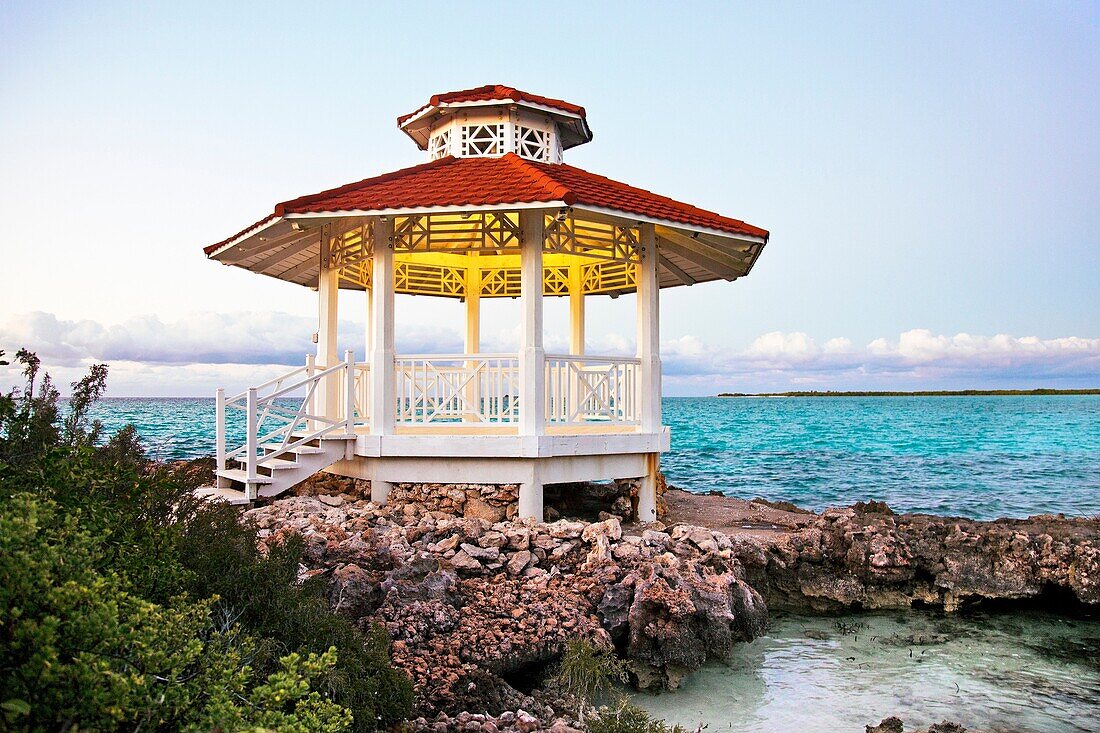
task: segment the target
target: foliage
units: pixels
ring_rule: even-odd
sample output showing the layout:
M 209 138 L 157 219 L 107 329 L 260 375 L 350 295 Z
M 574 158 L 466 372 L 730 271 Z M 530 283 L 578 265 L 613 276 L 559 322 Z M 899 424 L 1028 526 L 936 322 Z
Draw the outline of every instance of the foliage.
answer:
M 242 625 L 274 642 L 259 652 L 256 663 L 267 667 L 277 656 L 295 649 L 323 650 L 331 646 L 339 649 L 339 661 L 329 670 L 324 681 L 331 698 L 355 711 L 356 729 L 365 730 L 389 726 L 405 718 L 412 706 L 412 688 L 406 676 L 389 666 L 387 638 L 380 628 L 374 626 L 365 634 L 329 610 L 324 586 L 318 581 L 295 584 L 303 547 L 298 537 L 271 548 L 267 556 L 257 556 L 255 528 L 240 521 L 234 508 L 219 504 L 192 518 L 179 544 L 182 562 L 194 573 L 188 589 L 197 596 L 217 595 L 226 614 L 238 619 Z
M 669 726 L 662 720 L 651 718 L 645 710 L 633 704 L 622 694 L 616 694 L 616 684 L 627 683 L 629 676 L 626 663 L 616 656 L 614 649 L 600 646 L 585 638 L 575 637 L 568 640 L 560 662 L 555 682 L 561 691 L 576 698 L 579 704 L 578 714 L 587 724 L 591 733 L 684 733 L 680 726 Z M 600 700 L 607 700 L 612 704 L 595 707 Z
M 598 697 L 605 695 L 612 690 L 614 683 L 625 683 L 628 678 L 625 663 L 617 657 L 612 649 L 603 648 L 584 638 L 575 637 L 568 640 L 559 665 L 556 681 L 563 691 L 577 698 L 580 702 L 582 716 L 584 707 L 595 703 Z
M 350 712 L 310 690 L 310 683 L 336 665 L 335 649 L 303 660 L 295 653 L 279 659 L 280 670 L 260 679 L 247 661 L 254 653 L 254 641 L 235 625 L 216 626 L 211 610 L 217 598 L 194 602 L 182 595 L 161 606 L 129 593 L 124 578 L 97 570 L 99 544 L 54 502 L 22 493 L 0 503 L 0 638 L 3 644 L 0 696 L 8 725 L 34 730 L 66 729 L 75 726 L 97 730 L 142 728 L 210 730 L 217 726 L 237 729 L 251 725 L 296 730 L 343 730 L 351 722 Z
M 590 733 L 684 733 L 684 729 L 680 726 L 670 726 L 662 720 L 653 718 L 643 709 L 624 700 L 614 707 L 603 707 L 598 710 L 586 720 Z
M 374 628 L 365 633 L 329 611 L 320 585 L 295 583 L 302 545 L 294 541 L 275 546 L 266 557 L 257 552 L 257 532 L 231 507 L 195 502 L 187 472 L 144 462 L 136 431 L 127 427 L 102 445 L 101 428 L 89 417 L 106 384 L 106 367 L 97 367 L 73 386 L 68 408 L 62 415 L 58 395 L 34 354 L 21 350 L 15 358 L 24 368 L 26 386 L 0 397 L 0 728 L 32 730 L 81 729 L 209 730 L 272 729 L 298 731 L 375 730 L 403 719 L 412 707 L 410 682 L 390 666 L 386 635 Z

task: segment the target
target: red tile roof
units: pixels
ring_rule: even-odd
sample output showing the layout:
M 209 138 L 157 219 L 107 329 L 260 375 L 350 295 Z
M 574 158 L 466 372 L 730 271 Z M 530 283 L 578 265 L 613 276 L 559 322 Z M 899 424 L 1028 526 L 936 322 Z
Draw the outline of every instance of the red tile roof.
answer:
M 562 202 L 566 205 L 608 209 L 613 211 L 730 233 L 768 238 L 766 230 L 568 165 L 534 162 L 510 153 L 498 158 L 482 157 L 460 158 L 448 157 L 281 203 L 275 207 L 274 217 L 296 214 L 348 211 L 370 211 L 455 206 L 475 206 Z M 207 255 L 273 217 L 268 217 L 233 237 L 206 248 Z
M 399 126 L 428 107 L 437 107 L 443 104 L 455 104 L 501 100 L 510 100 L 516 102 L 525 102 L 553 108 L 585 118 L 585 111 L 583 107 L 561 100 L 533 94 L 503 85 L 485 85 L 485 86 L 433 95 L 427 104 L 410 113 L 401 116 L 396 119 Z

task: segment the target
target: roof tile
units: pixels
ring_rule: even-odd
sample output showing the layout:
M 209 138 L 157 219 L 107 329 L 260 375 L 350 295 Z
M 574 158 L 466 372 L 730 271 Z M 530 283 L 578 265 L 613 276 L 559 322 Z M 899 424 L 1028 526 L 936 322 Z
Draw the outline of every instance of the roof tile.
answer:
M 585 118 L 585 108 L 559 99 L 546 97 L 522 91 L 509 86 L 496 84 L 433 95 L 427 104 L 414 111 L 396 118 L 399 126 L 428 107 L 437 107 L 443 104 L 449 104 L 501 100 L 508 100 L 541 105 L 580 116 Z
M 501 157 L 445 158 L 280 203 L 275 207 L 274 218 L 293 214 L 462 206 L 476 206 L 562 202 L 567 205 L 587 206 L 725 232 L 768 238 L 768 232 L 758 227 L 568 165 L 534 162 L 510 153 Z M 239 234 L 204 249 L 208 254 L 258 225 L 253 225 Z

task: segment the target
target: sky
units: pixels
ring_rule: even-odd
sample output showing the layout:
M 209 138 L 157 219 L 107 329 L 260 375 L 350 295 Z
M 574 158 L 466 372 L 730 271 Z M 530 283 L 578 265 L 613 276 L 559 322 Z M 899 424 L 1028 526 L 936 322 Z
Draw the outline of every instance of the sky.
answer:
M 189 396 L 252 385 L 301 362 L 317 324 L 314 291 L 207 261 L 200 250 L 270 213 L 276 202 L 422 162 L 426 157 L 395 126 L 395 116 L 418 108 L 433 93 L 497 82 L 584 105 L 596 139 L 565 154 L 568 163 L 765 227 L 772 238 L 749 278 L 663 291 L 661 319 L 666 395 L 710 394 L 722 390 L 1100 387 L 1100 4 L 1096 3 L 613 3 L 154 3 L 68 3 L 6 1 L 0 13 L 0 350 L 34 349 L 62 385 L 99 360 L 112 364 L 111 396 Z M 456 303 L 405 296 L 397 300 L 398 350 L 461 350 L 462 311 Z M 598 297 L 587 308 L 590 353 L 631 353 L 634 329 L 633 299 Z M 484 307 L 485 348 L 515 348 L 518 312 L 511 301 Z M 341 346 L 363 353 L 364 296 L 350 293 L 341 297 Z M 547 303 L 547 345 L 567 343 L 565 304 Z M 20 383 L 16 370 L 0 368 L 0 388 Z

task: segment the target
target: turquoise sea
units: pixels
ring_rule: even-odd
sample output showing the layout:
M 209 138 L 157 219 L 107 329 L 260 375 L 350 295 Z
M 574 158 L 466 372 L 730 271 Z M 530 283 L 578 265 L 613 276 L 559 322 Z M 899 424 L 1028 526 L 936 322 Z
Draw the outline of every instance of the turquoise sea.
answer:
M 1100 515 L 1100 396 L 807 398 L 665 398 L 664 421 L 672 429 L 672 451 L 661 460 L 670 484 L 695 492 L 717 491 L 742 498 L 786 499 L 813 510 L 875 498 L 897 509 L 989 519 L 1061 512 L 1071 515 Z M 190 458 L 214 453 L 213 399 L 104 399 L 95 414 L 111 432 L 130 422 L 136 425 L 151 455 L 163 459 Z M 243 425 L 232 424 L 230 440 L 243 440 Z

